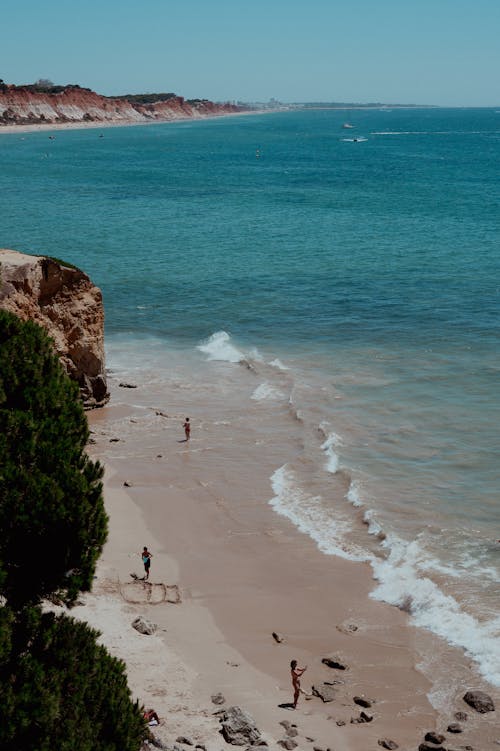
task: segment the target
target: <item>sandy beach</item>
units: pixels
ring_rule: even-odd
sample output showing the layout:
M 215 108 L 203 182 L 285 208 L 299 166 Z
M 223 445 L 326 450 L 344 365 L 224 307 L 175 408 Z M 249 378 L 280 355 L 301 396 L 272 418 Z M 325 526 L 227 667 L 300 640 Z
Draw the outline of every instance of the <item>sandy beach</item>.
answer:
M 311 539 L 271 509 L 266 463 L 276 466 L 280 447 L 274 447 L 263 459 L 262 478 L 246 471 L 245 452 L 227 423 L 194 420 L 190 444 L 183 443 L 182 412 L 173 414 L 165 408 L 176 397 L 167 394 L 154 412 L 141 390 L 118 388 L 118 379 L 111 377 L 111 405 L 89 414 L 92 433 L 91 455 L 106 465 L 105 499 L 110 519 L 110 536 L 101 560 L 94 591 L 76 613 L 101 630 L 104 643 L 127 664 L 132 692 L 146 707 L 154 707 L 163 721 L 154 731 L 164 742 L 174 743 L 179 734 L 206 745 L 209 751 L 224 747 L 211 695 L 221 692 L 227 701 L 223 706 L 238 705 L 250 713 L 270 745 L 286 737 L 281 721 L 296 723 L 298 748 L 365 749 L 378 747 L 378 741 L 387 737 L 404 749 L 418 748 L 428 730 L 447 733 L 446 747 L 495 749 L 498 736 L 494 712 L 480 716 L 461 700 L 466 689 L 486 689 L 497 703 L 500 697 L 481 680 L 464 655 L 427 632 L 411 627 L 407 613 L 368 598 L 373 584 L 369 566 L 322 554 Z M 428 698 L 435 689 L 419 668 L 425 655 L 440 650 L 463 680 L 449 689 L 438 713 Z M 301 684 L 309 696 L 302 696 L 295 712 L 286 707 L 292 700 L 289 663 L 293 659 L 308 667 Z M 159 625 L 154 636 L 138 635 L 129 624 L 139 614 Z M 144 575 L 140 553 L 145 544 L 153 554 L 149 587 L 133 579 Z M 468 712 L 460 736 L 445 732 L 458 711 Z M 311 692 L 326 683 L 334 686 L 335 700 L 325 703 Z M 354 697 L 368 698 L 370 722 L 355 722 L 363 709 L 353 701 Z M 328 656 L 347 666 L 345 670 L 332 669 L 321 662 Z M 272 637 L 273 631 L 284 638 L 280 644 Z
M 79 121 L 59 123 L 0 125 L 0 135 L 5 134 L 26 134 L 40 132 L 52 132 L 70 130 L 95 129 L 100 130 L 109 128 L 160 125 L 168 123 L 183 122 L 241 116 L 263 114 L 273 110 L 250 110 L 246 111 L 221 113 L 210 115 L 201 115 L 198 117 L 172 117 L 168 119 L 142 120 L 137 120 L 93 121 Z

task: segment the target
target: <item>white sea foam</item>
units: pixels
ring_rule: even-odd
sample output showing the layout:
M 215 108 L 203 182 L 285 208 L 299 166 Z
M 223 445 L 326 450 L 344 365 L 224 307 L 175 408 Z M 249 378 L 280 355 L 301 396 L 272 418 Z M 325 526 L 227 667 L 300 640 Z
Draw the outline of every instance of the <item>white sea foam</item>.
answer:
M 268 502 L 277 513 L 287 518 L 302 532 L 309 535 L 316 543 L 320 551 L 329 555 L 336 555 L 351 560 L 366 561 L 368 556 L 358 549 L 348 549 L 343 542 L 343 537 L 349 528 L 348 522 L 334 520 L 331 510 L 325 507 L 323 500 L 320 496 L 312 496 L 303 491 L 299 486 L 293 472 L 288 466 L 284 465 L 273 473 L 270 479 L 275 496 Z
M 331 431 L 327 436 L 321 447 L 327 456 L 327 460 L 325 464 L 325 468 L 329 473 L 334 474 L 339 470 L 339 458 L 334 449 L 341 441 L 339 436 L 335 433 Z M 324 430 L 323 425 L 320 425 L 320 429 Z
M 486 622 L 481 622 L 463 610 L 454 598 L 442 592 L 436 584 L 427 577 L 419 575 L 419 571 L 426 567 L 425 553 L 418 539 L 410 543 L 391 535 L 383 545 L 390 551 L 386 560 L 374 559 L 372 565 L 378 585 L 371 595 L 375 599 L 382 600 L 408 610 L 411 614 L 415 625 L 425 628 L 437 634 L 454 646 L 464 649 L 467 654 L 476 661 L 483 676 L 495 686 L 500 686 L 500 618 Z
M 349 489 L 346 495 L 347 500 L 355 507 L 360 507 L 364 505 L 360 497 L 360 491 L 358 483 L 355 481 L 351 481 Z
M 264 382 L 257 387 L 252 394 L 251 398 L 258 401 L 276 399 L 283 399 L 284 395 L 281 391 L 272 386 L 269 382 Z
M 240 362 L 246 359 L 244 353 L 232 344 L 230 335 L 224 331 L 218 331 L 213 334 L 203 343 L 196 348 L 207 355 L 209 360 L 216 360 L 234 363 Z
M 363 518 L 367 526 L 369 535 L 380 536 L 383 534 L 383 530 L 378 522 L 375 517 L 375 511 L 372 509 L 368 509 L 365 513 Z
M 276 358 L 268 363 L 270 365 L 280 370 L 285 371 L 289 370 L 289 368 L 282 363 L 278 358 Z

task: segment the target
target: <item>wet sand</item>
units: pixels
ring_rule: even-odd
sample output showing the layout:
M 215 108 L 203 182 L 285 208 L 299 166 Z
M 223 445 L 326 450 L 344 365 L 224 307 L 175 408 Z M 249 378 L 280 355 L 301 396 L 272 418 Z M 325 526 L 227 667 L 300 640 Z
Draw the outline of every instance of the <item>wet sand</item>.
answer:
M 269 469 L 280 465 L 280 447 L 269 442 L 261 458 L 261 471 L 256 472 L 255 457 L 246 462 L 252 446 L 233 425 L 237 415 L 225 414 L 225 420 L 209 420 L 209 408 L 202 421 L 193 418 L 192 440 L 183 443 L 183 413 L 169 415 L 163 406 L 170 400 L 167 393 L 146 430 L 141 426 L 146 400 L 139 390 L 119 389 L 114 383 L 111 406 L 89 414 L 93 436 L 92 455 L 104 461 L 107 468 L 105 497 L 111 517 L 111 536 L 101 563 L 112 591 L 125 603 L 123 585 L 132 582 L 131 573 L 142 576 L 140 551 L 145 544 L 152 552 L 151 583 L 179 585 L 181 604 L 126 604 L 160 625 L 165 644 L 191 676 L 184 710 L 171 706 L 171 697 L 178 691 L 175 676 L 164 675 L 165 699 L 157 695 L 155 708 L 166 720 L 160 731 L 172 742 L 176 732 L 196 732 L 198 717 L 209 745 L 219 741 L 210 696 L 221 690 L 229 704 L 238 704 L 251 713 L 268 740 L 283 738 L 282 719 L 297 723 L 299 749 L 314 746 L 359 750 L 378 747 L 377 741 L 387 736 L 402 748 L 417 748 L 427 730 L 445 731 L 457 710 L 468 711 L 469 719 L 457 741 L 449 736 L 449 748 L 467 745 L 486 750 L 496 748 L 495 714 L 479 717 L 460 699 L 467 688 L 487 688 L 461 653 L 428 633 L 412 628 L 407 614 L 368 597 L 373 585 L 370 566 L 322 554 L 311 539 L 270 509 Z M 463 684 L 452 687 L 445 711 L 438 714 L 427 699 L 432 685 L 416 667 L 424 655 L 440 649 L 455 667 L 463 662 Z M 291 658 L 309 666 L 301 684 L 307 692 L 324 682 L 335 683 L 336 696 L 332 703 L 301 697 L 297 711 L 281 707 L 292 700 L 289 665 Z M 352 701 L 355 696 L 365 696 L 374 703 L 366 712 L 374 718 L 370 723 L 351 723 L 363 709 Z M 142 676 L 135 694 L 148 705 L 155 699 L 147 693 L 147 676 Z M 320 660 L 333 655 L 348 666 L 347 670 L 330 669 Z M 283 642 L 277 644 L 271 632 L 282 634 Z

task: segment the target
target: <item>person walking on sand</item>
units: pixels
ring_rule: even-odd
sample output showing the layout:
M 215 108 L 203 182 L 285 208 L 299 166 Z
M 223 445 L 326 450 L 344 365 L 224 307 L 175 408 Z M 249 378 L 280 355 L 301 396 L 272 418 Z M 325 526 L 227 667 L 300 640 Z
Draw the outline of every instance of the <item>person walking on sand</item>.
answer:
M 297 706 L 298 699 L 301 692 L 304 693 L 300 686 L 300 678 L 307 668 L 307 665 L 302 668 L 298 667 L 297 660 L 292 660 L 290 664 L 293 690 L 294 690 L 293 706 L 294 710 Z
M 144 547 L 141 555 L 145 571 L 144 579 L 146 582 L 149 578 L 149 576 L 152 554 L 148 551 L 147 547 Z
M 190 438 L 190 429 L 191 431 L 190 418 L 188 417 L 187 416 L 183 425 L 185 433 L 185 439 L 187 442 Z

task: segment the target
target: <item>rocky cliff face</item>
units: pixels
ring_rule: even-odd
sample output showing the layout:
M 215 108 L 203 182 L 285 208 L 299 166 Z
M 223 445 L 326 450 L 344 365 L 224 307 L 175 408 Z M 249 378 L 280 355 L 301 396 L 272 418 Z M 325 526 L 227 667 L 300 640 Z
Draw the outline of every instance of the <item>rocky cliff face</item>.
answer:
M 32 320 L 44 327 L 54 342 L 55 350 L 69 375 L 78 382 L 85 408 L 100 407 L 110 399 L 107 390 L 104 360 L 104 315 L 101 292 L 82 271 L 64 265 L 47 257 L 25 255 L 11 250 L 0 249 L 0 308 L 10 311 L 24 320 Z
M 28 87 L 21 87 L 5 84 L 0 86 L 0 125 L 33 124 L 59 124 L 71 122 L 122 123 L 153 121 L 166 121 L 184 119 L 197 119 L 210 116 L 229 114 L 240 111 L 238 106 L 227 104 L 216 104 L 207 100 L 197 100 L 189 102 L 178 96 L 173 96 L 167 100 L 148 103 L 131 102 L 126 99 L 113 99 L 104 97 L 90 90 L 71 85 L 56 93 L 44 93 L 33 91 Z

